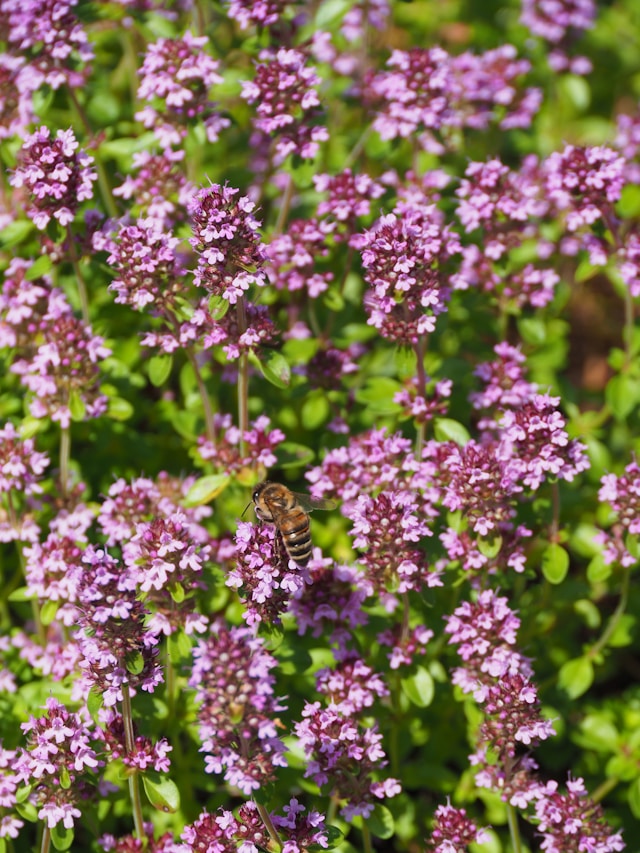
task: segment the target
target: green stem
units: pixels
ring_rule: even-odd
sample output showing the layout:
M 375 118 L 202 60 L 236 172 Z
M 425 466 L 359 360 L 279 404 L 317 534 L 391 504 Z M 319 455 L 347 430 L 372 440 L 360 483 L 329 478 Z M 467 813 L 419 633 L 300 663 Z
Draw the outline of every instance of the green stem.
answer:
M 118 218 L 118 211 L 105 168 L 101 158 L 100 147 L 96 146 L 94 149 L 94 160 L 98 177 L 98 183 L 105 208 L 111 218 Z M 68 87 L 69 96 L 79 119 L 90 139 L 94 137 L 94 133 L 89 120 L 72 87 Z
M 284 193 L 273 234 L 277 235 L 282 233 L 289 211 L 293 194 L 293 189 L 294 185 L 292 176 L 289 174 L 287 177 L 287 182 Z
M 144 848 L 148 845 L 144 826 L 140 788 L 139 772 L 135 769 L 130 772 L 129 779 L 129 787 L 134 819 L 135 831 Z M 131 696 L 128 683 L 123 683 L 122 688 L 122 711 L 126 750 L 128 755 L 134 754 L 135 740 L 132 713 Z
M 278 850 L 282 850 L 282 842 L 276 829 L 265 806 L 254 800 L 258 811 L 265 827 L 274 843 L 278 845 Z
M 72 231 L 70 225 L 67 229 L 67 237 L 71 262 L 76 278 L 79 298 L 81 306 L 81 311 L 83 320 L 87 326 L 90 324 L 88 293 L 85 280 L 80 266 Z
M 166 694 L 169 719 L 172 719 L 175 713 L 176 695 L 176 675 L 170 653 L 169 644 L 167 641 L 166 648 L 165 685 L 165 690 Z
M 373 849 L 372 844 L 371 834 L 367 824 L 363 818 L 362 828 L 363 844 L 363 853 L 372 853 Z
M 187 346 L 185 350 L 188 359 L 193 369 L 198 387 L 199 393 L 202 403 L 205 421 L 205 429 L 208 441 L 214 444 L 216 435 L 214 420 L 214 415 L 207 389 L 196 357 L 191 347 Z
M 558 481 L 551 484 L 552 516 L 550 528 L 550 541 L 554 543 L 557 542 L 560 523 L 560 494 Z
M 587 653 L 587 657 L 591 659 L 596 659 L 601 652 L 607 645 L 611 637 L 616 629 L 626 610 L 628 602 L 630 581 L 630 567 L 623 567 L 623 572 L 621 589 L 619 602 L 599 640 L 591 647 Z
M 60 439 L 60 487 L 63 498 L 67 498 L 69 487 L 69 468 L 71 440 L 69 427 L 62 427 Z
M 511 804 L 507 804 L 507 817 L 511 840 L 513 851 L 513 853 L 522 853 L 522 847 L 516 810 Z
M 40 616 L 39 602 L 35 599 L 31 599 L 31 603 L 32 613 L 39 641 L 44 646 L 46 639 L 46 632 Z M 9 523 L 12 529 L 17 530 L 18 526 L 17 518 L 11 492 L 9 492 L 7 498 L 7 511 Z M 26 561 L 24 555 L 22 542 L 16 540 L 16 545 L 18 557 L 22 574 L 22 577 L 26 579 Z
M 414 346 L 414 351 L 416 356 L 417 368 L 417 394 L 426 400 L 426 392 L 427 378 L 424 365 L 424 361 L 426 350 L 426 341 L 422 336 Z M 415 449 L 416 457 L 420 458 L 425 439 L 426 422 L 422 421 L 418 424 L 416 439 Z
M 248 352 L 243 352 L 240 356 L 239 360 L 238 377 L 238 422 L 240 433 L 240 453 L 244 457 L 245 449 L 245 435 L 248 430 L 249 426 L 248 399 L 249 401 L 249 369 Z M 247 327 L 246 312 L 246 306 L 244 296 L 240 296 L 237 303 L 237 311 L 238 333 L 239 338 L 245 332 Z
M 48 825 L 44 825 L 43 830 L 40 847 L 40 853 L 49 853 L 51 844 L 51 833 Z
M 598 803 L 612 790 L 619 784 L 620 778 L 616 776 L 612 776 L 603 781 L 591 794 L 591 798 L 594 803 Z

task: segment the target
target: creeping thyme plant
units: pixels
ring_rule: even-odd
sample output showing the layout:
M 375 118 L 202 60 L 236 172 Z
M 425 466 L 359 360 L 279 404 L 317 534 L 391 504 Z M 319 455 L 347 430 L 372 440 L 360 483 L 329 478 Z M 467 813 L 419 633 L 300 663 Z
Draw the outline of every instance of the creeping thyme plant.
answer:
M 640 849 L 640 690 L 637 686 L 640 534 L 640 18 L 635 0 L 442 0 L 329 0 L 325 2 L 206 0 L 0 0 L 0 270 L 0 853 L 60 850 L 127 853 L 465 853 L 604 853 Z M 278 525 L 261 522 L 251 510 L 253 490 L 264 478 L 276 481 L 330 510 L 311 514 L 312 555 L 303 565 L 290 560 Z

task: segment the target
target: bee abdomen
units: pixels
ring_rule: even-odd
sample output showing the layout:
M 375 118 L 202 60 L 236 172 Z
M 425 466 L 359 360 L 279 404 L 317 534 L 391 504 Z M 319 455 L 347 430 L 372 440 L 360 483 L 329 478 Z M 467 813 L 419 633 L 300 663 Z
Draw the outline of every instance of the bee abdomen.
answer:
M 281 533 L 286 550 L 290 558 L 302 567 L 306 566 L 312 554 L 312 546 L 308 518 L 304 518 L 290 526 L 288 524 L 281 526 Z

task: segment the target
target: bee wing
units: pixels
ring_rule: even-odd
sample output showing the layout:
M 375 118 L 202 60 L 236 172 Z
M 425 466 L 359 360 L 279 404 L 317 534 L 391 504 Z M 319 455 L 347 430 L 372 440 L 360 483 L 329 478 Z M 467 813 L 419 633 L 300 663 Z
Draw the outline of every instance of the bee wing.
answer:
M 338 506 L 337 502 L 331 499 L 327 499 L 315 498 L 308 494 L 293 492 L 296 498 L 306 512 L 310 512 L 314 510 L 322 510 L 329 511 L 334 509 Z

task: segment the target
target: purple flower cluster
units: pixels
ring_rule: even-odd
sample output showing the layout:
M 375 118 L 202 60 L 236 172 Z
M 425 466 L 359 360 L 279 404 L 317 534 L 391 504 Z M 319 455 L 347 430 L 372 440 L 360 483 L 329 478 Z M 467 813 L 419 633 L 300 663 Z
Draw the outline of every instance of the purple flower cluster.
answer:
M 319 702 L 312 703 L 306 702 L 302 714 L 303 719 L 295 725 L 295 729 L 307 756 L 306 778 L 310 777 L 320 786 L 327 786 L 332 796 L 345 801 L 341 811 L 347 820 L 357 815 L 367 818 L 373 811 L 375 800 L 394 796 L 401 791 L 398 780 L 388 777 L 381 781 L 374 781 L 374 775 L 386 765 L 385 754 L 381 746 L 382 737 L 375 722 L 372 727 L 365 727 L 340 705 L 332 704 L 323 709 Z
M 248 796 L 275 778 L 275 768 L 287 766 L 284 746 L 278 735 L 276 717 L 285 707 L 274 694 L 275 678 L 271 671 L 277 662 L 264 648 L 264 643 L 247 628 L 229 628 L 216 623 L 208 637 L 199 641 L 194 651 L 194 662 L 189 683 L 196 691 L 201 749 L 205 754 L 205 770 L 209 773 L 223 774 L 225 781 Z
M 10 52 L 30 58 L 27 68 L 29 89 L 35 90 L 46 84 L 55 90 L 64 85 L 74 88 L 79 88 L 84 85 L 89 73 L 93 50 L 86 33 L 74 11 L 78 0 L 2 0 L 0 11 Z
M 191 198 L 195 193 L 195 187 L 188 181 L 180 167 L 184 157 L 184 151 L 168 149 L 164 149 L 161 153 L 155 154 L 145 151 L 134 153 L 131 173 L 126 176 L 122 184 L 114 189 L 114 195 L 132 203 L 133 208 L 131 212 L 144 219 L 151 220 L 161 230 L 168 228 L 177 221 L 183 221 L 186 217 L 186 211 Z
M 50 697 L 46 702 L 46 714 L 37 718 L 33 716 L 21 727 L 27 736 L 25 749 L 20 751 L 13 762 L 17 781 L 32 786 L 31 797 L 38 810 L 38 816 L 51 828 L 61 823 L 68 829 L 73 828 L 75 820 L 81 816 L 79 803 L 91 796 L 96 797 L 94 771 L 104 764 L 99 758 L 92 744 L 96 737 L 78 713 L 70 713 L 56 698 Z
M 106 411 L 107 399 L 99 390 L 99 362 L 110 354 L 101 337 L 92 335 L 90 328 L 74 316 L 64 294 L 51 286 L 47 279 L 29 280 L 30 263 L 16 258 L 9 267 L 0 294 L 0 344 L 14 348 L 14 359 L 9 370 L 20 377 L 21 384 L 32 393 L 29 406 L 32 415 L 37 418 L 49 416 L 63 427 L 69 427 L 72 415 L 80 419 L 98 417 Z
M 545 187 L 548 197 L 560 212 L 566 212 L 566 226 L 570 233 L 589 225 L 604 217 L 606 223 L 611 213 L 613 204 L 619 200 L 625 181 L 624 158 L 616 151 L 605 146 L 585 147 L 566 145 L 564 150 L 550 154 L 545 163 Z
M 14 136 L 27 136 L 27 127 L 33 122 L 33 114 L 31 80 L 30 70 L 23 57 L 4 54 L 0 57 L 0 141 Z
M 272 428 L 268 416 L 262 415 L 249 424 L 249 429 L 244 431 L 233 425 L 231 415 L 215 415 L 214 424 L 218 436 L 213 443 L 201 438 L 198 448 L 198 455 L 216 470 L 228 473 L 237 473 L 244 469 L 255 470 L 263 472 L 275 466 L 277 462 L 276 449 L 285 439 L 285 435 L 280 429 Z
M 98 177 L 93 168 L 93 158 L 82 151 L 78 151 L 79 146 L 72 129 L 58 130 L 54 138 L 49 127 L 42 126 L 24 140 L 19 156 L 18 165 L 9 182 L 16 188 L 24 188 L 28 194 L 29 202 L 26 209 L 28 215 L 39 229 L 44 230 L 53 217 L 63 228 L 73 221 L 81 202 L 93 198 L 93 184 Z
M 328 139 L 327 128 L 319 124 L 312 123 L 319 110 L 320 101 L 315 87 L 321 82 L 314 69 L 308 65 L 305 53 L 299 50 L 281 48 L 273 54 L 265 51 L 262 55 L 253 80 L 243 82 L 242 95 L 249 104 L 256 104 L 257 116 L 254 120 L 255 129 L 276 138 L 274 163 L 281 164 L 289 155 L 296 155 L 304 159 L 315 157 L 319 149 L 319 143 Z
M 631 551 L 625 538 L 628 533 L 635 536 L 640 532 L 639 510 L 640 478 L 640 467 L 635 460 L 626 466 L 623 475 L 608 474 L 603 476 L 598 496 L 601 502 L 608 502 L 616 513 L 616 522 L 610 532 L 601 531 L 598 535 L 598 540 L 603 546 L 604 561 L 608 564 L 619 563 L 626 568 L 637 563 L 637 555 Z
M 421 338 L 435 330 L 436 318 L 445 311 L 450 297 L 450 291 L 443 268 L 448 259 L 460 251 L 459 239 L 452 230 L 442 224 L 441 218 L 435 206 L 416 206 L 383 215 L 372 228 L 364 232 L 359 242 L 366 281 L 370 288 L 365 297 L 369 324 L 375 327 L 382 336 L 399 343 L 416 344 Z
M 368 495 L 362 495 L 357 500 L 351 516 L 354 525 L 352 531 L 354 548 L 364 550 L 361 560 L 365 567 L 366 576 L 375 592 L 384 595 L 388 588 L 401 593 L 411 590 L 419 590 L 434 583 L 424 550 L 417 546 L 426 538 L 434 535 L 429 526 L 428 513 L 416 494 L 408 491 L 382 491 L 375 498 Z
M 80 629 L 76 638 L 83 657 L 80 664 L 88 687 L 94 686 L 101 694 L 105 705 L 109 707 L 122 701 L 124 684 L 131 693 L 139 688 L 152 693 L 163 678 L 158 659 L 158 636 L 145 627 L 148 612 L 136 595 L 136 586 L 116 560 L 103 551 L 88 546 L 84 551 L 81 574 L 78 582 L 81 607 Z
M 259 0 L 255 3 L 250 0 L 228 0 L 228 16 L 237 21 L 242 30 L 248 29 L 252 26 L 266 28 L 277 24 L 283 12 L 290 3 L 289 0 Z
M 201 578 L 204 563 L 209 557 L 209 546 L 198 543 L 192 533 L 188 519 L 182 511 L 177 511 L 164 518 L 158 517 L 148 522 L 141 522 L 136 525 L 136 532 L 123 546 L 123 560 L 129 575 L 129 583 L 134 584 L 144 595 L 145 604 L 154 614 L 146 622 L 147 628 L 154 633 L 169 635 L 184 627 L 187 633 L 205 629 L 206 623 L 200 615 L 193 612 L 193 597 L 197 589 L 203 586 Z
M 238 589 L 245 603 L 244 618 L 249 626 L 257 626 L 260 622 L 269 625 L 279 624 L 281 615 L 288 607 L 291 597 L 302 590 L 309 579 L 309 567 L 303 569 L 289 559 L 274 527 L 267 524 L 257 527 L 251 523 L 239 522 L 236 533 L 236 564 L 225 579 L 227 586 Z M 315 562 L 312 557 L 311 568 Z
M 584 31 L 593 28 L 596 12 L 596 5 L 593 0 L 523 0 L 522 7 L 521 21 L 532 33 L 550 43 L 552 49 L 548 57 L 550 65 L 555 71 L 568 70 L 576 74 L 590 73 L 592 67 L 590 61 L 584 57 L 569 58 L 567 52 L 575 38 Z
M 265 260 L 265 254 L 258 231 L 259 224 L 252 212 L 255 206 L 246 196 L 236 197 L 239 191 L 232 187 L 215 184 L 197 192 L 190 204 L 190 213 L 194 236 L 190 241 L 199 257 L 194 279 L 196 285 L 204 288 L 210 293 L 224 297 L 233 306 L 253 282 L 262 286 L 265 282 L 263 268 Z
M 597 853 L 613 853 L 624 849 L 625 845 L 619 832 L 614 833 L 605 821 L 601 807 L 589 799 L 584 782 L 581 778 L 567 780 L 567 794 L 559 793 L 557 783 L 550 781 L 545 786 L 544 795 L 536 803 L 535 809 L 538 822 L 538 830 L 542 836 L 541 848 L 547 853 L 581 853 L 581 851 L 597 851 Z
M 429 853 L 463 853 L 471 843 L 482 844 L 489 840 L 488 834 L 482 829 L 478 829 L 474 822 L 467 817 L 465 809 L 456 808 L 449 804 L 439 806 L 434 813 L 434 824 L 430 837 L 427 841 L 425 850 Z
M 371 79 L 367 96 L 379 110 L 373 126 L 385 140 L 416 137 L 421 146 L 435 153 L 442 153 L 442 144 L 435 139 L 436 134 L 450 134 L 452 130 L 465 127 L 484 130 L 494 120 L 503 129 L 527 126 L 540 105 L 542 95 L 538 89 L 521 89 L 517 81 L 531 69 L 528 60 L 518 59 L 514 46 L 506 45 L 478 56 L 468 52 L 453 57 L 440 47 L 412 49 L 408 51 L 394 50 L 387 64 L 390 70 L 378 73 Z
M 557 852 L 565 851 L 596 850 L 606 853 L 625 849 L 619 832 L 614 834 L 604 820 L 600 809 L 588 799 L 582 779 L 568 780 L 568 794 L 559 794 L 557 781 L 541 782 L 536 774 L 537 764 L 529 754 L 522 754 L 519 745 L 532 746 L 554 734 L 551 722 L 542 718 L 529 661 L 515 650 L 519 620 L 508 606 L 505 598 L 485 589 L 474 603 L 464 602 L 448 620 L 446 630 L 465 664 L 454 672 L 453 680 L 479 703 L 483 718 L 478 730 L 478 748 L 470 760 L 476 768 L 476 784 L 499 792 L 503 800 L 524 811 L 531 808 L 530 819 L 536 824 L 542 837 L 541 849 Z
M 239 849 L 243 853 L 258 853 L 269 846 L 269 838 L 255 803 L 249 800 L 239 808 L 237 818 L 231 811 L 221 809 L 216 816 L 204 811 L 194 823 L 185 827 L 182 836 L 187 845 L 178 847 L 170 853 L 193 853 L 200 850 L 215 851 L 219 853 L 236 853 Z M 328 836 L 325 830 L 325 819 L 318 811 L 307 811 L 294 796 L 283 809 L 284 815 L 270 813 L 270 819 L 278 834 L 283 853 L 309 853 L 313 850 L 328 847 Z
M 170 148 L 181 144 L 190 125 L 196 122 L 203 125 L 209 142 L 217 142 L 220 132 L 230 124 L 229 120 L 218 113 L 215 105 L 209 98 L 209 90 L 223 81 L 218 72 L 219 63 L 204 50 L 210 41 L 206 36 L 196 37 L 187 31 L 181 39 L 162 39 L 148 46 L 142 67 L 138 96 L 139 100 L 149 102 L 135 116 L 148 128 L 152 128 L 163 148 Z
M 324 224 L 311 219 L 290 221 L 286 233 L 275 235 L 265 249 L 268 265 L 266 269 L 270 284 L 280 291 L 291 292 L 305 290 L 311 298 L 316 298 L 327 291 L 334 276 L 331 271 L 321 272 L 317 270 L 318 260 L 329 255 L 327 236 L 331 229 Z

